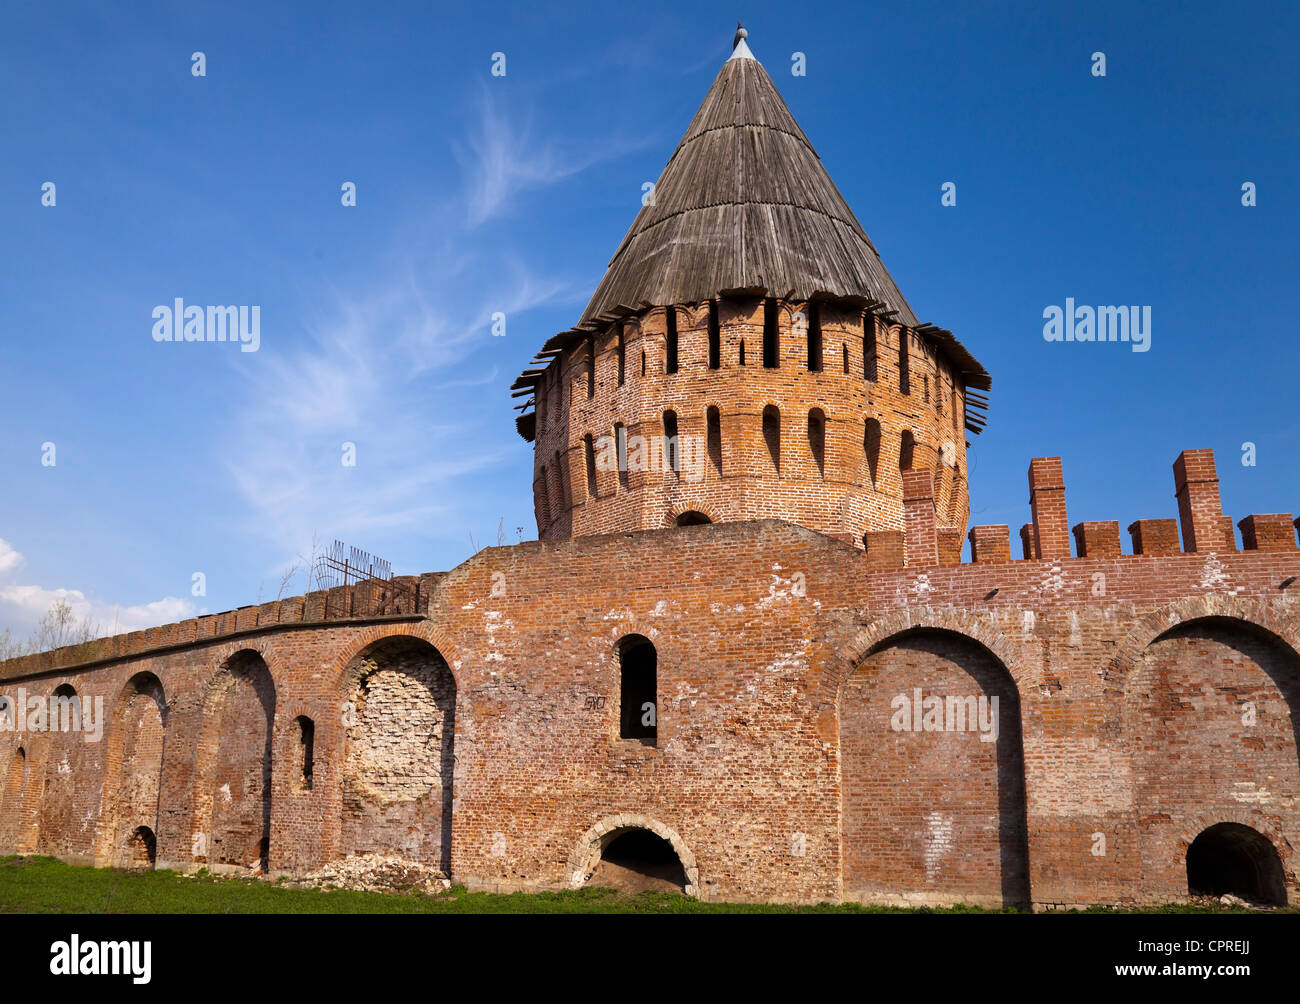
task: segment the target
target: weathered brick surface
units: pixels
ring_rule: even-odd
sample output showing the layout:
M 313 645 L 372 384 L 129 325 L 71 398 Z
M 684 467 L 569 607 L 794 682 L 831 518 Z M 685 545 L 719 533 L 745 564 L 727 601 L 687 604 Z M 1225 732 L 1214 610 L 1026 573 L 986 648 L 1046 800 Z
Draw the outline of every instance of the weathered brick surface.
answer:
M 868 551 L 789 522 L 763 520 L 544 541 L 484 550 L 452 571 L 418 579 L 419 613 L 375 615 L 375 593 L 316 595 L 2 664 L 0 694 L 102 696 L 106 721 L 99 743 L 73 733 L 0 731 L 0 851 L 38 851 L 103 864 L 141 861 L 140 827 L 156 833 L 159 864 L 247 869 L 265 852 L 270 872 L 302 873 L 351 853 L 378 849 L 436 864 L 473 888 L 562 888 L 584 881 L 606 841 L 629 826 L 652 829 L 676 849 L 696 895 L 733 900 L 1076 903 L 1157 901 L 1186 896 L 1186 848 L 1207 827 L 1226 820 L 1252 827 L 1272 845 L 1295 894 L 1300 787 L 1294 723 L 1300 720 L 1300 604 L 1287 577 L 1300 575 L 1300 550 L 1180 551 L 1175 523 L 1172 554 L 1119 554 L 1087 544 L 1087 557 L 1003 560 L 1004 526 L 973 531 L 977 562 L 902 565 L 907 542 L 901 529 L 868 537 Z M 657 653 L 657 736 L 653 744 L 619 738 L 619 641 L 632 634 L 651 640 Z M 999 701 L 995 742 L 972 730 L 896 729 L 900 696 Z M 305 781 L 303 720 L 313 727 L 311 783 Z
M 965 531 L 968 515 L 964 384 L 929 340 L 906 328 L 885 323 L 868 312 L 827 303 L 819 306 L 823 351 L 820 371 L 808 369 L 808 304 L 778 301 L 779 367 L 763 366 L 764 300 L 723 296 L 718 302 L 719 367 L 709 368 L 709 302 L 654 308 L 611 324 L 554 358 L 537 387 L 534 492 L 537 521 L 543 540 L 670 526 L 684 512 L 700 512 L 715 522 L 780 517 L 862 547 L 864 532 L 903 528 L 902 469 L 925 467 L 936 472 L 935 495 L 938 525 Z M 597 446 L 621 424 L 630 439 L 657 440 L 665 436 L 664 415 L 674 412 L 679 435 L 696 437 L 708 447 L 699 481 L 662 467 L 641 471 L 632 457 L 627 472 L 591 469 L 587 437 Z M 763 411 L 770 406 L 780 412 L 779 459 L 775 463 L 763 433 Z M 825 415 L 824 454 L 819 464 L 809 431 L 809 414 L 815 409 Z M 669 372 L 666 310 L 677 312 L 678 369 Z M 718 410 L 718 449 L 708 442 L 709 409 Z M 900 340 L 907 342 L 907 381 L 901 378 Z M 875 331 L 875 353 L 864 340 L 864 329 Z M 904 433 L 912 436 L 911 457 L 905 455 Z

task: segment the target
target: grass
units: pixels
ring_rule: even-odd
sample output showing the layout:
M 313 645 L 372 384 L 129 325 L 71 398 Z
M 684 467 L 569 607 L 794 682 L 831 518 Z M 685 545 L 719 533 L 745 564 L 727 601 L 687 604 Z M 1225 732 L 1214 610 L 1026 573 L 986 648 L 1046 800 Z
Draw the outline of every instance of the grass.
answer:
M 654 893 L 626 896 L 608 889 L 586 888 L 575 891 L 501 894 L 469 892 L 459 885 L 442 894 L 386 893 L 293 888 L 281 882 L 165 871 L 130 871 L 68 865 L 48 856 L 0 857 L 0 913 L 133 914 L 204 913 L 227 914 L 428 914 L 457 913 L 480 914 L 738 914 L 998 913 L 974 907 L 912 908 L 825 903 L 809 906 L 766 904 L 706 903 L 677 895 Z M 1149 910 L 1120 911 L 1097 907 L 1086 912 L 1201 913 L 1246 913 L 1245 909 L 1211 908 L 1178 904 Z

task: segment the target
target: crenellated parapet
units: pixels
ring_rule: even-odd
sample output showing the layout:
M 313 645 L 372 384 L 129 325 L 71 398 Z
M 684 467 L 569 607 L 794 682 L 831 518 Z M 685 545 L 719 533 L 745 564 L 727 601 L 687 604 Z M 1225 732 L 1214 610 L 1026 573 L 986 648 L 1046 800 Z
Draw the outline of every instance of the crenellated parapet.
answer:
M 1237 551 L 1231 518 L 1222 512 L 1213 450 L 1183 450 L 1173 465 L 1179 517 L 1145 518 L 1130 522 L 1131 556 L 1155 557 L 1191 553 L 1225 553 Z M 1032 520 L 1019 529 L 1021 560 L 1057 560 L 1123 557 L 1118 521 L 1084 521 L 1069 528 L 1061 457 L 1033 458 L 1028 475 Z M 906 486 L 905 523 L 902 531 L 876 531 L 867 534 L 868 564 L 877 568 L 920 567 L 955 564 L 951 537 L 944 548 L 944 531 L 936 528 L 932 470 L 923 469 L 903 472 Z M 1241 531 L 1243 551 L 1296 552 L 1300 521 L 1289 514 L 1250 514 L 1236 524 Z M 996 564 L 1012 561 L 1009 526 L 983 525 L 970 528 L 971 563 Z

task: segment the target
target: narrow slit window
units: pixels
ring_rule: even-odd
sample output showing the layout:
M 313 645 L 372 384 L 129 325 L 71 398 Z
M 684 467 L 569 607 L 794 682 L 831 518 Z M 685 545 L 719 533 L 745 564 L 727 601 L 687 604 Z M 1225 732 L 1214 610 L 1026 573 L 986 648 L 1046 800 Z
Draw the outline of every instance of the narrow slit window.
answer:
M 746 365 L 745 354 L 745 344 L 743 339 L 739 341 L 738 364 L 742 367 Z
M 882 431 L 880 422 L 872 417 L 865 421 L 864 442 L 864 451 L 870 477 L 873 487 L 877 484 L 878 474 L 878 468 Z
M 677 312 L 676 307 L 669 307 L 666 311 L 666 363 L 665 367 L 666 373 L 671 374 L 678 372 L 678 345 Z
M 625 383 L 625 331 L 624 327 L 620 325 L 617 343 L 617 382 L 620 387 Z
M 717 475 L 721 476 L 723 470 L 722 459 L 722 447 L 720 417 L 720 410 L 715 406 L 710 406 L 707 412 L 706 446 L 709 459 L 712 464 Z
M 823 367 L 823 351 L 820 304 L 813 302 L 806 304 L 807 318 L 807 367 L 810 372 L 820 372 Z
M 844 374 L 848 374 L 850 371 L 850 366 L 849 351 L 846 344 L 842 344 L 843 364 L 843 370 Z
M 592 435 L 589 433 L 584 436 L 584 450 L 585 468 L 588 497 L 592 499 L 597 498 L 597 482 L 594 441 Z
M 762 363 L 764 368 L 779 368 L 779 341 L 778 312 L 779 308 L 776 300 L 772 298 L 764 299 L 764 323 Z
M 588 338 L 587 343 L 587 396 L 589 400 L 595 397 L 595 338 Z
M 628 485 L 628 473 L 627 434 L 626 427 L 620 423 L 615 426 L 615 442 L 619 484 L 626 489 Z
M 657 744 L 657 653 L 654 645 L 642 635 L 632 635 L 623 639 L 619 646 L 620 664 L 620 737 L 653 746 Z
M 909 352 L 907 330 L 900 326 L 899 331 L 899 382 L 900 392 L 905 395 L 910 395 Z
M 306 716 L 300 716 L 294 720 L 294 733 L 297 740 L 294 751 L 296 774 L 300 790 L 311 790 L 313 785 L 314 761 L 314 721 Z
M 864 378 L 869 381 L 874 381 L 878 380 L 877 363 L 877 341 L 875 321 L 874 315 L 868 313 L 864 316 L 863 343 L 863 356 Z
M 762 430 L 769 456 L 772 472 L 776 474 L 780 473 L 780 414 L 775 405 L 768 405 L 764 410 L 762 416 Z
M 710 369 L 720 369 L 720 333 L 718 301 L 712 299 L 709 303 L 708 318 L 708 365 Z
M 825 471 L 825 414 L 821 409 L 815 408 L 808 413 L 808 440 L 811 454 L 820 474 L 824 479 Z
M 664 440 L 663 448 L 666 467 L 676 474 L 680 474 L 681 468 L 680 455 L 678 447 L 678 418 L 676 412 L 668 409 L 663 416 Z

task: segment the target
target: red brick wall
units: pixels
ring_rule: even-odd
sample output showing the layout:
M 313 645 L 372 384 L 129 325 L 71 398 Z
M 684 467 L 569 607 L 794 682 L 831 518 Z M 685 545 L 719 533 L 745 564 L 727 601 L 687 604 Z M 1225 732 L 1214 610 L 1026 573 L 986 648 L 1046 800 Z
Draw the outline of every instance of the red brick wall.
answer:
M 708 368 L 708 303 L 677 306 L 678 372 L 666 372 L 666 309 L 657 307 L 595 332 L 595 388 L 589 397 L 589 342 L 581 338 L 552 363 L 538 386 L 534 489 L 540 538 L 547 539 L 664 527 L 684 511 L 701 511 L 717 522 L 779 517 L 861 546 L 864 531 L 903 527 L 900 451 L 904 430 L 910 430 L 916 441 L 911 466 L 935 471 L 937 525 L 965 532 L 969 509 L 966 474 L 963 386 L 931 344 L 913 332 L 870 318 L 876 330 L 875 377 L 864 368 L 863 311 L 821 304 L 822 371 L 808 371 L 808 304 L 779 302 L 780 366 L 763 367 L 763 300 L 752 298 L 719 301 L 720 368 Z M 621 423 L 630 437 L 663 437 L 665 410 L 677 413 L 679 435 L 705 439 L 708 408 L 719 408 L 722 473 L 705 457 L 701 481 L 662 470 L 596 473 L 597 497 L 589 497 L 585 437 L 598 441 Z M 780 470 L 773 469 L 762 433 L 762 413 L 770 405 L 780 411 Z M 817 464 L 809 442 L 808 419 L 811 409 L 820 409 L 826 417 L 824 463 Z M 878 420 L 882 431 L 874 475 L 865 443 L 867 419 Z M 898 340 L 908 340 L 909 391 L 900 388 Z M 624 355 L 624 383 L 618 383 L 620 330 Z M 554 476 L 558 452 L 562 478 Z
M 427 720 L 454 740 L 449 844 L 452 878 L 478 888 L 566 888 L 588 859 L 595 833 L 637 822 L 673 833 L 703 896 L 716 899 L 817 901 L 849 895 L 994 900 L 1016 885 L 1020 854 L 1005 799 L 1015 786 L 1015 756 L 969 735 L 878 735 L 889 698 L 913 690 L 1016 688 L 1030 893 L 1038 905 L 1164 899 L 1181 894 L 1185 847 L 1197 827 L 1228 818 L 1258 827 L 1279 849 L 1291 890 L 1296 891 L 1295 736 L 1283 723 L 1300 669 L 1300 604 L 1279 583 L 1300 572 L 1300 551 L 1133 555 L 881 568 L 856 549 L 794 524 L 766 520 L 488 548 L 451 572 L 420 581 L 428 614 L 312 621 L 291 618 L 329 613 L 318 595 L 256 613 L 254 626 L 236 635 L 198 631 L 204 623 L 234 630 L 238 619 L 221 615 L 156 630 L 149 650 L 144 633 L 0 665 L 0 693 L 47 696 L 63 682 L 111 710 L 99 744 L 78 736 L 0 731 L 0 761 L 9 775 L 0 802 L 0 852 L 41 847 L 72 860 L 112 861 L 120 835 L 142 812 L 130 794 L 152 774 L 152 739 L 132 747 L 120 733 L 148 713 L 138 674 L 154 674 L 166 711 L 157 826 L 159 864 L 194 869 L 208 856 L 246 868 L 261 834 L 268 708 L 271 712 L 269 869 L 300 873 L 364 846 L 446 860 L 445 760 L 419 753 L 424 798 L 366 807 L 349 796 L 350 733 L 344 710 L 357 699 L 367 664 L 413 680 L 426 672 Z M 653 747 L 618 739 L 618 643 L 628 633 L 650 638 L 658 653 L 658 743 Z M 314 786 L 302 789 L 295 718 L 315 722 Z M 1244 732 L 1228 714 L 1242 696 L 1256 701 L 1261 726 Z M 915 790 L 889 790 L 873 772 L 872 741 L 883 777 L 920 771 Z M 420 828 L 420 846 L 409 850 L 396 835 L 407 822 Z M 1010 735 L 1010 690 L 1000 690 L 1002 737 Z M 953 854 L 924 859 L 946 832 Z M 25 821 L 13 810 L 26 773 Z M 870 855 L 896 862 L 894 883 Z M 401 649 L 375 645 L 387 638 L 410 638 Z M 215 801 L 229 781 L 232 803 Z

